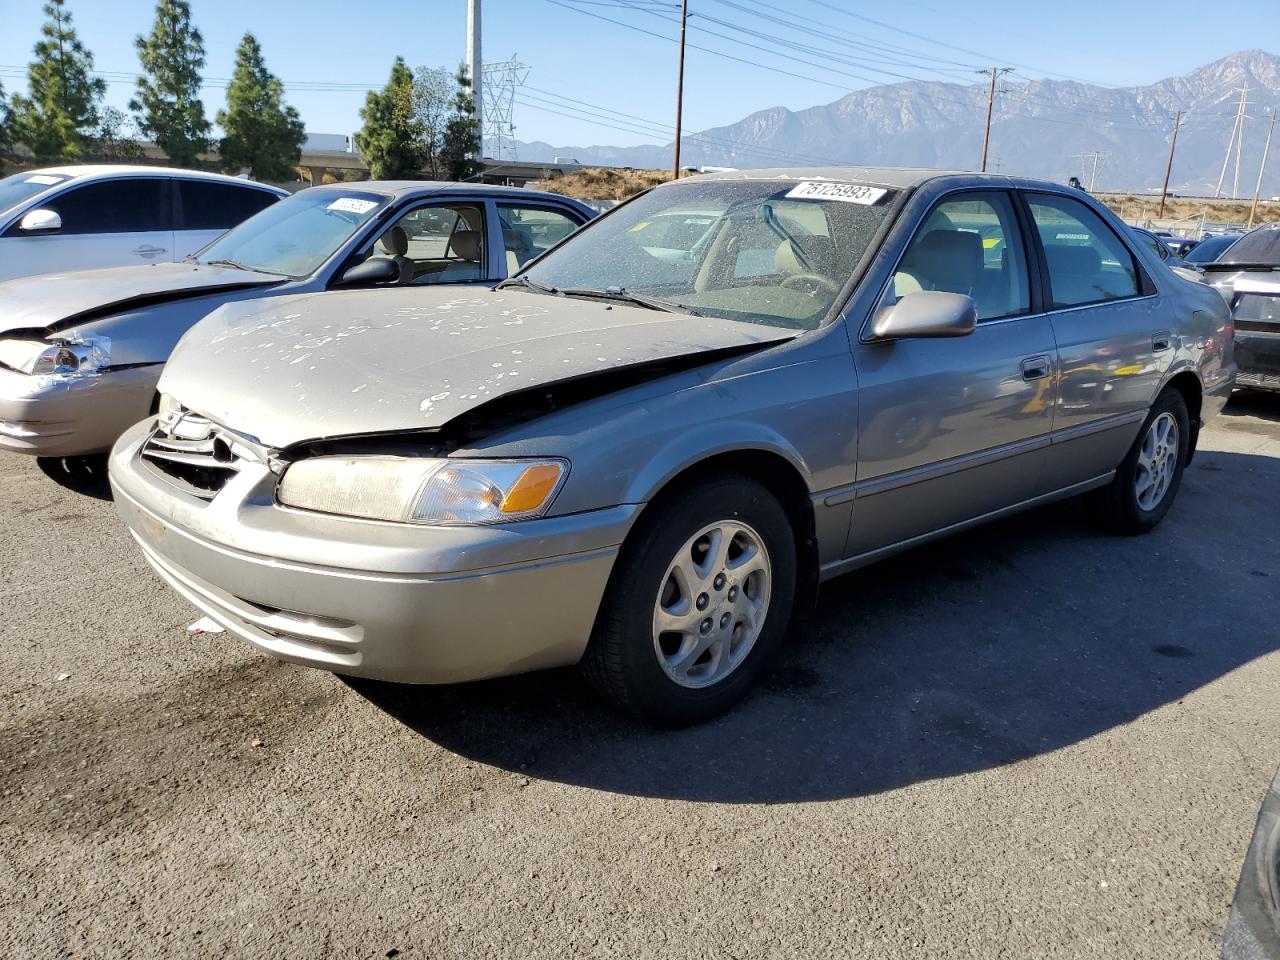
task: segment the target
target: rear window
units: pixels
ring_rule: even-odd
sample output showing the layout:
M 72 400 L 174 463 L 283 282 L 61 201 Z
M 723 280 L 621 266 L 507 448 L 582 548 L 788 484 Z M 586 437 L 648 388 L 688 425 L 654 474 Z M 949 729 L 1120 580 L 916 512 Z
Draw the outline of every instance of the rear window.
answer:
M 1270 265 L 1280 265 L 1280 228 L 1267 226 L 1248 233 L 1235 242 L 1221 258 L 1219 262 L 1230 263 L 1254 263 Z
M 227 230 L 276 202 L 278 198 L 273 194 L 257 188 L 222 183 L 178 180 L 177 184 L 182 213 L 181 229 L 194 230 Z

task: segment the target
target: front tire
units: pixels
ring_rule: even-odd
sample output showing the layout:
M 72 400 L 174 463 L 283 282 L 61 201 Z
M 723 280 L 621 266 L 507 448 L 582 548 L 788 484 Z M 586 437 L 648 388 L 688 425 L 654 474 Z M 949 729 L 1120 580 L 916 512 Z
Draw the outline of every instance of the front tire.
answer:
M 1135 535 L 1148 532 L 1161 522 L 1176 496 L 1189 453 L 1192 433 L 1185 400 L 1179 390 L 1168 388 L 1156 399 L 1134 442 L 1109 485 L 1089 495 L 1088 502 L 1105 528 L 1124 535 Z
M 708 480 L 652 503 L 627 541 L 617 562 L 581 667 L 594 688 L 616 707 L 654 725 L 680 726 L 703 721 L 722 713 L 747 694 L 781 645 L 791 617 L 797 582 L 795 536 L 784 508 L 764 486 L 743 476 L 726 476 Z

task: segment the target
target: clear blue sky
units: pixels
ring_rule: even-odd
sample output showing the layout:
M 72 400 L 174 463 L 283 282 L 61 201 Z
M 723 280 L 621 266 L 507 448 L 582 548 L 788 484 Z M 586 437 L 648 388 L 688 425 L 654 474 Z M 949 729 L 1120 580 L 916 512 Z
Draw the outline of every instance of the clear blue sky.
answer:
M 742 58 L 743 64 L 691 48 L 686 71 L 686 126 L 694 130 L 736 121 L 750 111 L 775 105 L 797 108 L 832 101 L 848 90 L 907 77 L 967 81 L 975 64 L 1015 64 L 1022 78 L 1065 75 L 1107 85 L 1139 84 L 1182 73 L 1234 51 L 1259 44 L 1280 47 L 1280 34 L 1189 28 L 1166 6 L 1131 0 L 1070 0 L 1052 3 L 1000 0 L 961 5 L 939 0 L 867 3 L 860 0 L 690 0 L 689 42 Z M 565 145 L 632 144 L 669 139 L 646 121 L 672 124 L 676 44 L 598 19 L 602 16 L 674 38 L 677 6 L 669 0 L 484 0 L 484 53 L 487 63 L 516 55 L 531 68 L 514 116 L 517 138 Z M 358 127 L 364 88 L 384 83 L 394 55 L 402 54 L 411 65 L 452 66 L 465 58 L 466 0 L 430 0 L 386 5 L 337 0 L 192 0 L 193 16 L 207 43 L 206 79 L 230 77 L 235 46 L 246 29 L 261 41 L 269 67 L 285 81 L 288 98 L 299 110 L 310 132 L 351 133 Z M 108 103 L 125 107 L 138 66 L 132 38 L 152 25 L 153 0 L 68 0 L 79 34 L 110 81 Z M 40 28 L 42 0 L 0 0 L 0 80 L 9 92 L 25 89 L 24 70 Z M 1235 0 L 1228 19 L 1234 24 L 1274 24 L 1278 0 Z M 833 64 L 822 52 L 782 50 L 779 41 L 840 51 L 859 63 Z M 223 103 L 224 90 L 209 83 L 203 95 L 210 118 Z M 584 113 L 589 103 L 596 119 L 627 129 L 605 127 Z M 799 58 L 826 63 L 826 68 L 795 62 Z M 761 65 L 805 76 L 784 76 Z

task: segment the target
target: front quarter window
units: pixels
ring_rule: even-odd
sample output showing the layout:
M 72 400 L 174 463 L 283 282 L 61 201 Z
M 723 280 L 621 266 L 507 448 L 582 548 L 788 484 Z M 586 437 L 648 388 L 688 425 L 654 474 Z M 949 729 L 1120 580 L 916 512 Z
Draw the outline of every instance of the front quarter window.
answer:
M 690 312 L 794 330 L 816 329 L 833 305 L 886 218 L 895 193 L 873 185 L 828 181 L 736 180 L 696 180 L 655 189 L 572 236 L 527 271 L 529 284 L 567 294 L 617 291 Z

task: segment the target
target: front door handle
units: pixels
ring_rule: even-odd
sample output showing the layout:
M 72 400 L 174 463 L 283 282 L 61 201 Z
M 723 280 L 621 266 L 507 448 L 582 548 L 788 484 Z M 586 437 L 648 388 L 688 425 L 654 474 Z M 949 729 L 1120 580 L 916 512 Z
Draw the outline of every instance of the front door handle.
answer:
M 1168 331 L 1160 331 L 1152 334 L 1152 347 L 1154 352 L 1161 352 L 1170 348 L 1172 339 L 1172 334 Z
M 150 245 L 145 245 L 134 249 L 130 252 L 144 257 L 157 256 L 165 253 L 167 248 L 160 248 Z
M 1021 364 L 1022 375 L 1024 380 L 1029 381 L 1040 379 L 1048 375 L 1050 371 L 1050 359 L 1045 354 L 1024 359 Z

